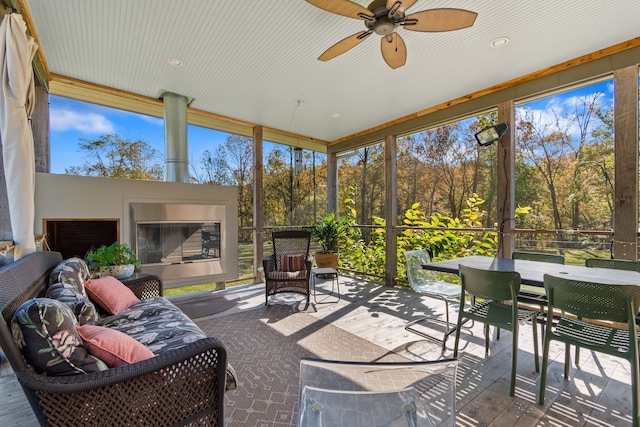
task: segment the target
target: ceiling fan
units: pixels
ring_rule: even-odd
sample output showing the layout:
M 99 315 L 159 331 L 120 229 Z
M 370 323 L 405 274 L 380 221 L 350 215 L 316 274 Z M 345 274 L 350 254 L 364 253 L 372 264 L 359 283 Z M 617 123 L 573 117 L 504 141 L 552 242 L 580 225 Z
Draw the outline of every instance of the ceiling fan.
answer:
M 474 24 L 477 13 L 463 9 L 447 8 L 430 9 L 414 13 L 407 16 L 404 12 L 418 0 L 374 0 L 367 8 L 348 0 L 305 0 L 310 4 L 330 12 L 356 19 L 363 20 L 366 30 L 354 34 L 338 42 L 325 51 L 318 59 L 322 61 L 327 61 L 351 49 L 359 44 L 374 32 L 381 36 L 381 53 L 386 63 L 393 69 L 399 68 L 405 64 L 407 55 L 405 42 L 395 30 L 400 26 L 408 30 L 424 32 L 439 32 L 450 31 L 469 27 Z

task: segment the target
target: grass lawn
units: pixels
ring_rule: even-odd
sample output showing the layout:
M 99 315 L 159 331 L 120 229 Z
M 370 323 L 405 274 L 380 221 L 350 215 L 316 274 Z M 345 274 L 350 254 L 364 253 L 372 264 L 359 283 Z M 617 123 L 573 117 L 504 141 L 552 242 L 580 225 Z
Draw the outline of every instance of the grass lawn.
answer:
M 239 242 L 238 247 L 238 267 L 239 279 L 236 281 L 226 283 L 227 288 L 239 285 L 254 283 L 253 270 L 253 242 Z M 164 290 L 164 295 L 168 296 L 207 291 L 213 291 L 216 287 L 215 283 L 204 283 L 199 284 L 167 289 Z M 265 241 L 263 247 L 265 257 L 271 255 L 273 251 L 271 241 Z M 310 251 L 312 253 L 319 249 L 319 246 L 312 243 Z

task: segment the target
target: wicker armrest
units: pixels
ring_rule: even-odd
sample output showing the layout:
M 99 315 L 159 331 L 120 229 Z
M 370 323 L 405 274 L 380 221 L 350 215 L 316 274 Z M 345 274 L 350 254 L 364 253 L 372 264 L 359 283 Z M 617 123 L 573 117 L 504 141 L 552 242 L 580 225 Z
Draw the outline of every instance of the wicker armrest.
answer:
M 138 277 L 127 279 L 122 281 L 127 287 L 131 289 L 136 296 L 140 299 L 145 299 L 159 296 L 163 296 L 163 282 L 158 276 L 152 275 L 147 275 L 143 274 Z
M 272 255 L 268 257 L 263 259 L 263 266 L 265 274 L 268 272 L 275 271 L 276 269 L 275 255 Z
M 226 348 L 216 338 L 205 338 L 182 348 L 173 350 L 148 360 L 97 373 L 58 377 L 41 376 L 29 370 L 15 372 L 30 401 L 36 399 L 42 409 L 42 414 L 37 414 L 40 422 L 52 425 L 150 425 L 165 426 L 179 424 L 223 425 L 223 409 L 227 362 Z

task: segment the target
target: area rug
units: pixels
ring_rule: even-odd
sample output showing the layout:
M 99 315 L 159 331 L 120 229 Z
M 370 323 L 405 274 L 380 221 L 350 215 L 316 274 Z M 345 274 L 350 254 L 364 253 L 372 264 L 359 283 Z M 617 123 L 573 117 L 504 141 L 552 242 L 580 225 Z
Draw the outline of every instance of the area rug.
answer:
M 273 305 L 229 315 L 195 321 L 208 336 L 215 337 L 222 341 L 227 349 L 229 362 L 237 372 L 238 388 L 226 393 L 224 410 L 225 426 L 229 427 L 254 426 L 259 427 L 296 426 L 299 389 L 298 382 L 299 362 L 302 357 L 307 357 L 351 361 L 407 361 L 408 359 L 389 352 L 385 349 L 287 305 Z
M 192 319 L 196 319 L 223 312 L 235 306 L 240 299 L 238 296 L 229 294 L 219 295 L 214 295 L 208 296 L 204 296 L 182 301 L 176 301 L 175 305 L 180 308 L 182 312 Z

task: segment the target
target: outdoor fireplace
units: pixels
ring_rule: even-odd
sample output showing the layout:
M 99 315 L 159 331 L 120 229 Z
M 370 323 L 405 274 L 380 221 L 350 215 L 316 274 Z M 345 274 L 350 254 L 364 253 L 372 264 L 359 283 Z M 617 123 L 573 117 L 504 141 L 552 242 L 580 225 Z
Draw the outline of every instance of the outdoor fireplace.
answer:
M 132 248 L 141 262 L 140 272 L 157 275 L 164 280 L 182 279 L 191 277 L 216 275 L 225 273 L 222 259 L 225 255 L 224 223 L 225 219 L 225 207 L 220 205 L 185 204 L 172 203 L 130 203 L 130 227 Z

